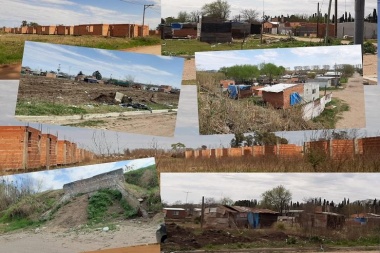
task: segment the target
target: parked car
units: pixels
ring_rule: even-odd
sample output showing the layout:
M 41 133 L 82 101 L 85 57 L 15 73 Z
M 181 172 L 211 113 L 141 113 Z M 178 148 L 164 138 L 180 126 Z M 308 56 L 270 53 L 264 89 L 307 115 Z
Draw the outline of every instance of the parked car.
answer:
M 157 243 L 165 243 L 165 242 L 167 239 L 167 233 L 166 226 L 163 222 L 162 225 L 161 223 L 156 231 L 156 237 Z

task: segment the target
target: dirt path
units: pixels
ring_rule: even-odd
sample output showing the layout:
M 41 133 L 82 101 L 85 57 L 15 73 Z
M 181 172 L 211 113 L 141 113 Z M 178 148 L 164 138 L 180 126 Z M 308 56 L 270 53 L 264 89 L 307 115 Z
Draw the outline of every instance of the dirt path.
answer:
M 196 78 L 196 71 L 195 62 L 195 58 L 191 58 L 190 60 L 187 59 L 186 58 L 184 63 L 183 78 L 181 79 L 186 80 L 195 80 Z
M 153 245 L 135 246 L 134 247 L 118 248 L 105 250 L 93 251 L 87 251 L 82 253 L 160 253 L 160 245 L 158 244 L 151 244 Z
M 122 51 L 132 52 L 139 53 L 152 54 L 157 55 L 161 55 L 161 45 L 154 45 L 152 46 L 146 46 L 130 48 L 121 50 Z
M 363 79 L 369 83 L 370 84 L 376 85 L 377 83 L 377 76 L 378 78 L 377 71 L 377 63 L 378 55 L 367 54 L 363 56 Z
M 365 128 L 365 107 L 364 92 L 364 88 L 362 82 L 362 77 L 356 72 L 353 77 L 349 79 L 345 89 L 341 91 L 334 91 L 332 96 L 344 100 L 350 107 L 349 111 L 343 112 L 342 117 L 337 123 L 336 126 L 337 129 L 350 128 Z
M 159 112 L 140 111 L 140 114 L 117 116 L 111 116 L 88 119 L 89 120 L 103 120 L 105 123 L 100 123 L 95 126 L 79 126 L 81 127 L 93 129 L 100 129 L 118 131 L 126 132 L 136 134 L 144 134 L 170 137 L 174 135 L 177 113 L 175 112 L 160 112 L 164 110 L 156 110 Z M 43 123 L 46 124 L 58 124 L 60 125 L 77 124 L 83 123 L 87 119 L 80 119 L 80 115 L 78 118 L 61 116 L 61 117 L 33 117 L 23 116 L 25 117 L 16 117 L 22 121 Z M 87 116 L 93 116 L 92 114 Z
M 5 65 L 0 65 L 0 80 L 16 80 L 20 78 L 21 66 L 21 64 L 7 64 Z
M 151 244 L 156 244 L 155 232 L 158 225 L 151 221 L 144 221 L 142 218 L 137 220 L 121 221 L 116 225 L 116 229 L 105 232 L 100 229 L 90 229 L 85 227 L 81 228 L 73 227 L 70 229 L 61 229 L 46 227 L 34 230 L 29 229 L 24 231 L 0 235 L 0 242 L 1 248 L 0 252 L 15 253 L 68 253 L 108 249 L 119 248 L 131 246 Z M 144 251 L 109 251 L 112 252 L 145 252 Z

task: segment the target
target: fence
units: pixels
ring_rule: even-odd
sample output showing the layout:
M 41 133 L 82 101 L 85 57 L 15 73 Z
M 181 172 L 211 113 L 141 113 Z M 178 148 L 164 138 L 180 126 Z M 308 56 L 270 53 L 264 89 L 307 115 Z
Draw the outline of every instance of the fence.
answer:
M 331 102 L 332 94 L 333 93 L 331 93 L 322 97 L 303 106 L 303 119 L 305 120 L 309 120 L 318 116 L 323 112 L 327 103 Z
M 307 142 L 305 142 L 302 147 L 294 144 L 283 144 L 259 146 L 248 147 L 230 148 L 207 149 L 197 150 L 185 150 L 185 158 L 189 159 L 194 158 L 212 158 L 235 157 L 251 156 L 256 157 L 271 156 L 283 158 L 301 158 L 306 153 L 316 151 L 320 152 L 333 159 L 350 159 L 358 155 L 368 156 L 380 154 L 380 137 L 366 137 L 368 138 L 345 140 L 336 139 L 334 140 L 326 140 Z

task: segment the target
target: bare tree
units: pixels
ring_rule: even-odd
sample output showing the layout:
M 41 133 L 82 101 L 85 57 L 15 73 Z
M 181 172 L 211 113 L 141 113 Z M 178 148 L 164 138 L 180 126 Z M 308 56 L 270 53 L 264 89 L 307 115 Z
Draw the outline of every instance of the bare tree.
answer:
M 231 8 L 230 4 L 226 1 L 222 0 L 215 0 L 217 1 L 207 4 L 205 4 L 202 8 L 202 12 L 204 15 L 216 18 L 219 18 L 224 20 L 228 19 L 229 16 L 231 12 Z
M 243 20 L 250 23 L 258 21 L 259 15 L 258 11 L 257 11 L 253 9 L 243 9 L 240 13 L 241 16 Z

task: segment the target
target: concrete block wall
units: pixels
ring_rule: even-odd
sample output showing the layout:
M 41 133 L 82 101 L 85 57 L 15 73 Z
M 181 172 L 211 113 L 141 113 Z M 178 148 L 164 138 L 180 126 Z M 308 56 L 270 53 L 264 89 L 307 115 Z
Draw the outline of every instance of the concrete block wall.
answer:
M 88 193 L 96 191 L 102 189 L 115 186 L 119 183 L 124 183 L 125 181 L 123 169 L 120 169 L 109 172 L 100 174 L 90 178 L 85 179 L 72 182 L 64 185 L 63 187 L 64 193 L 73 196 L 80 193 Z

